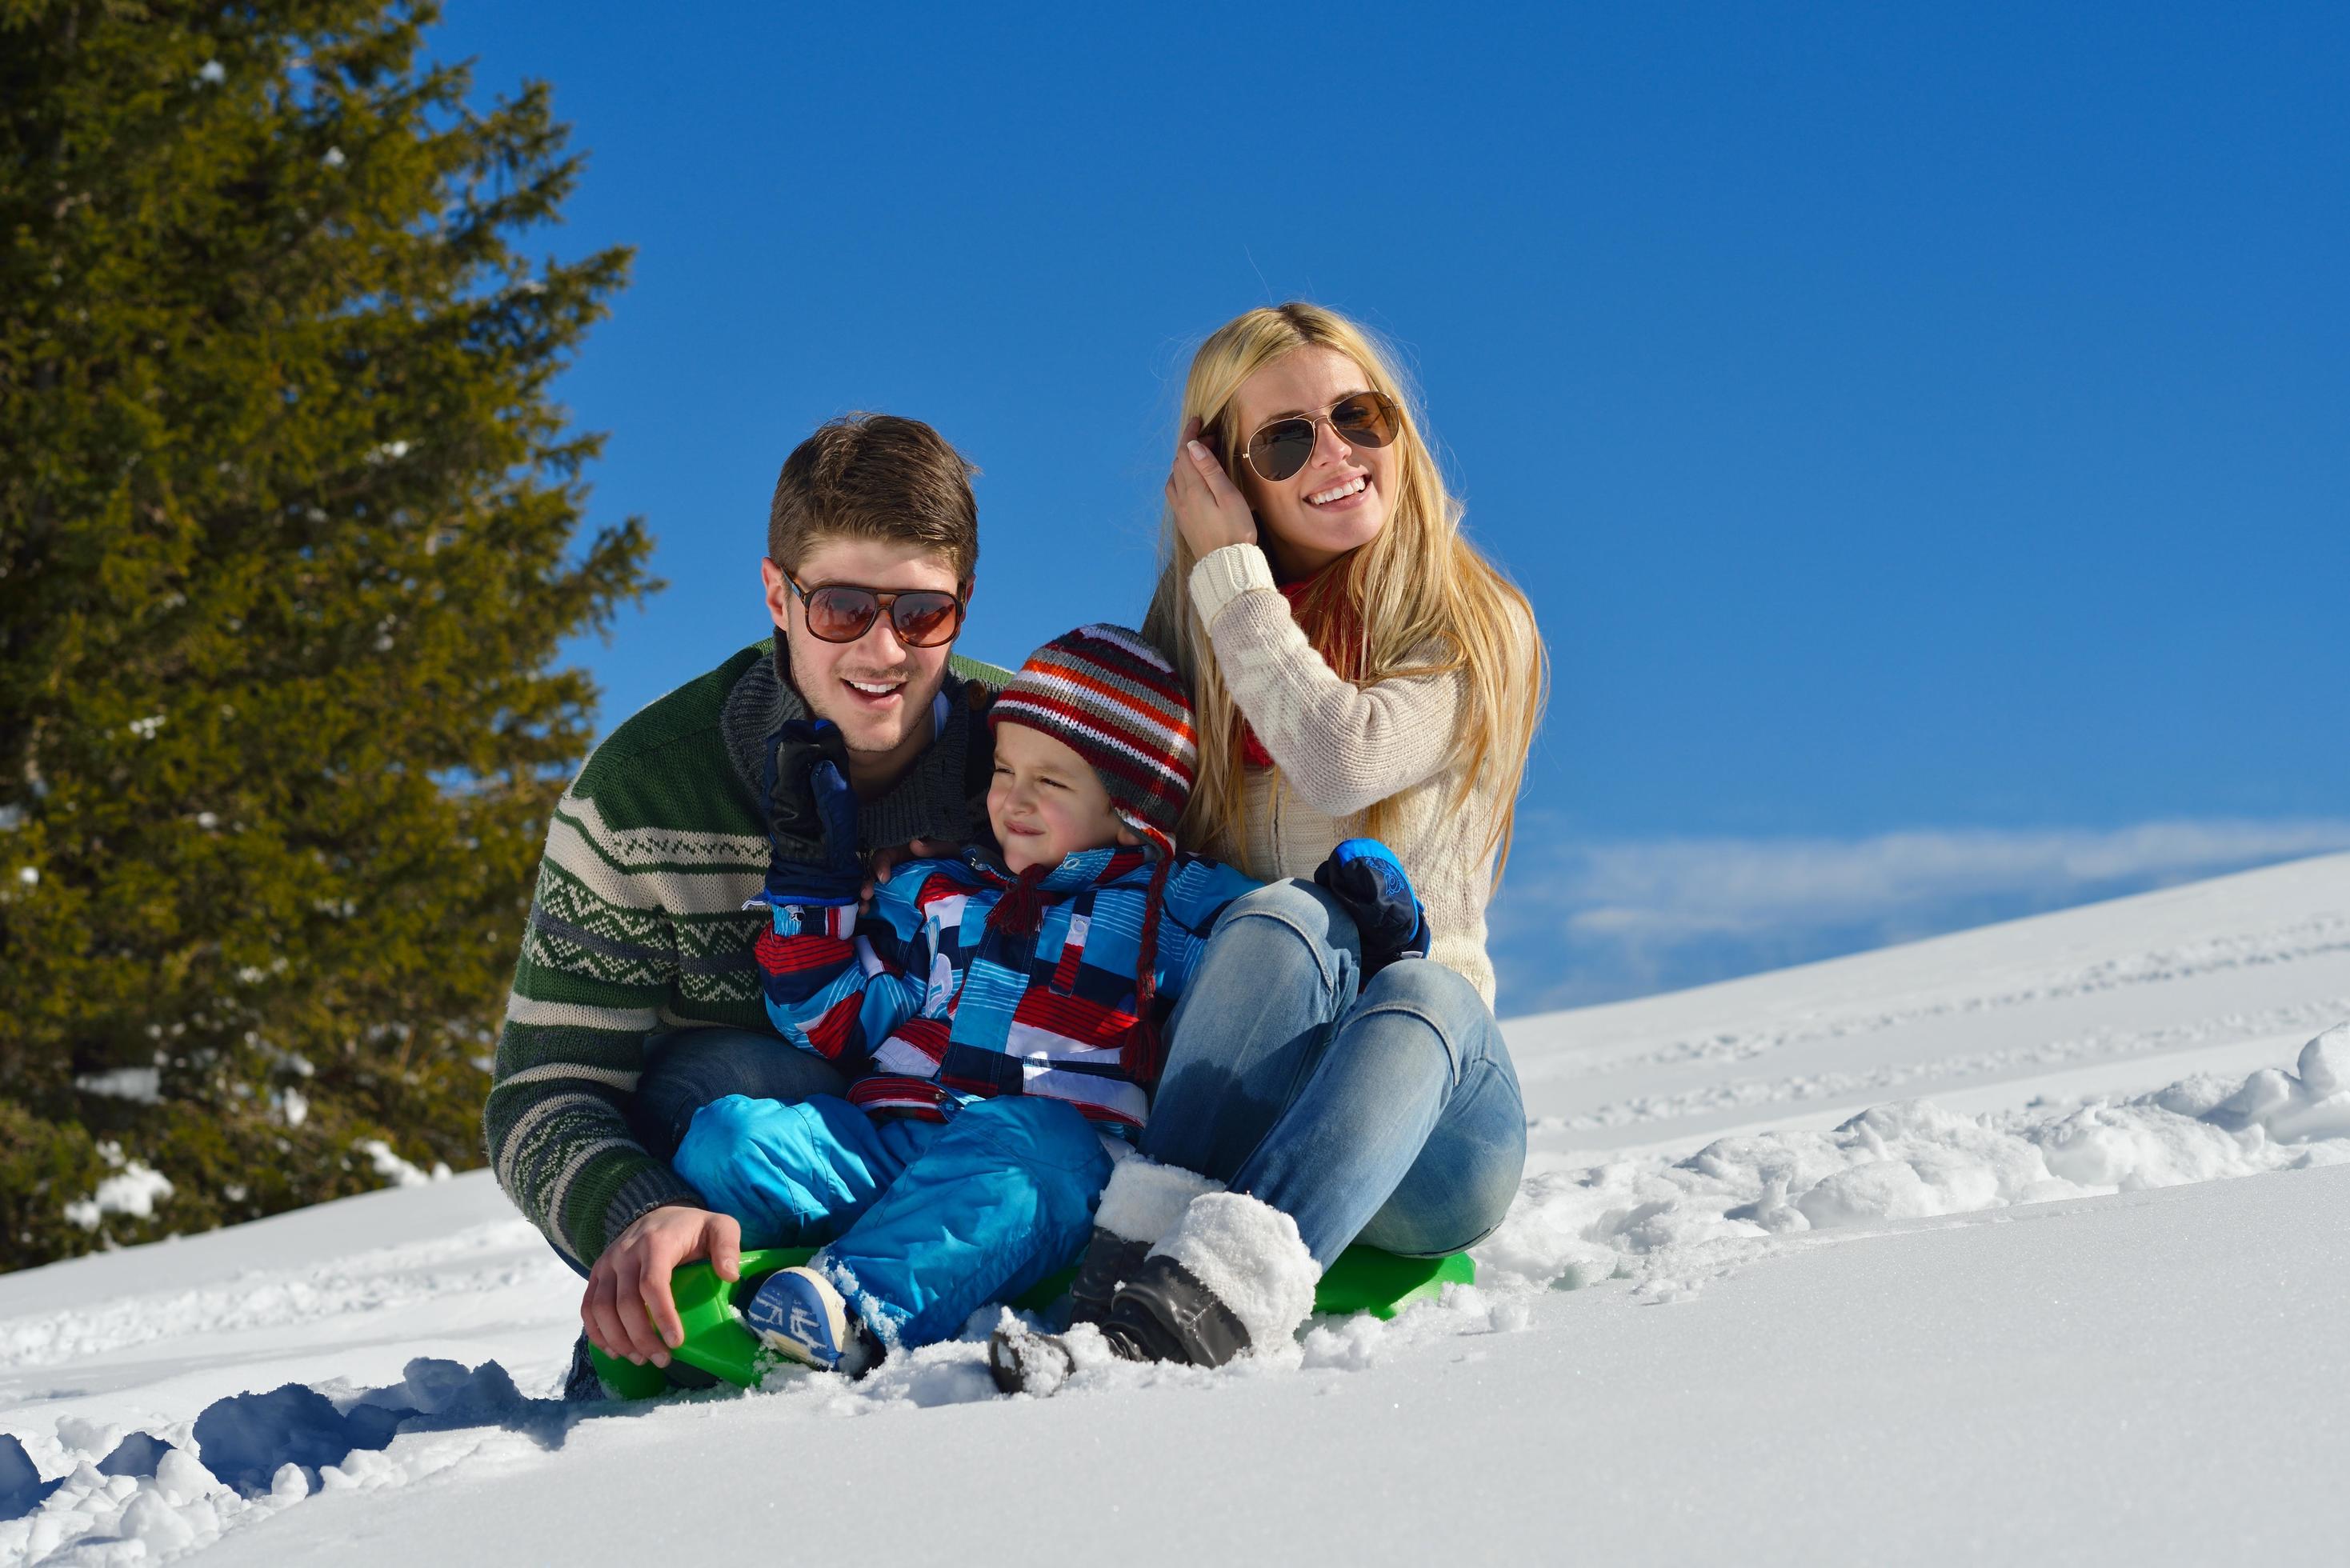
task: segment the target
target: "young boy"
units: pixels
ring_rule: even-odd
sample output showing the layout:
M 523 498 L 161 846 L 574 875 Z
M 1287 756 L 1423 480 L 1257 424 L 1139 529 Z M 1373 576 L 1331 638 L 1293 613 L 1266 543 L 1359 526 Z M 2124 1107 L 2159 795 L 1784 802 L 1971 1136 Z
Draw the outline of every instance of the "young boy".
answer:
M 1258 884 L 1227 867 L 1175 851 L 1173 837 L 1197 765 L 1191 715 L 1180 676 L 1137 632 L 1095 624 L 1056 638 L 1031 657 L 993 705 L 994 767 L 987 815 L 1003 850 L 968 845 L 958 857 L 911 861 L 879 888 L 860 919 L 853 857 L 822 871 L 779 857 L 765 893 L 774 928 L 757 948 L 769 1012 L 787 1039 L 852 1071 L 847 1096 L 788 1105 L 730 1096 L 698 1112 L 673 1163 L 714 1209 L 742 1221 L 746 1246 L 824 1244 L 815 1259 L 764 1281 L 745 1315 L 771 1348 L 810 1366 L 858 1375 L 889 1352 L 951 1338 L 981 1305 L 1018 1296 L 1078 1255 L 1114 1160 L 1142 1125 L 1161 1055 L 1159 1012 L 1180 995 L 1223 907 Z M 834 820 L 852 806 L 839 768 L 819 760 L 803 790 L 785 779 L 770 787 L 778 814 Z

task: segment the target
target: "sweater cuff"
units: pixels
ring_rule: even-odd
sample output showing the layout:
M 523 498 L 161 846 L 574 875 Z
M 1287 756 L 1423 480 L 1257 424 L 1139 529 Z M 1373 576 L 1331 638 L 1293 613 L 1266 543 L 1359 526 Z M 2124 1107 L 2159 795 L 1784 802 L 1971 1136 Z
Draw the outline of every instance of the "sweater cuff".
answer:
M 634 1220 L 660 1207 L 680 1204 L 702 1210 L 709 1207 L 702 1196 L 661 1162 L 639 1152 L 633 1159 L 622 1162 L 606 1179 L 608 1195 L 589 1193 L 586 1211 L 589 1216 L 600 1215 L 600 1232 L 574 1236 L 584 1262 L 592 1265 L 614 1239 Z
M 1269 561 L 1261 547 L 1254 543 L 1240 543 L 1218 548 L 1198 561 L 1191 572 L 1188 584 L 1192 602 L 1203 627 L 1211 632 L 1222 611 L 1242 595 L 1255 590 L 1278 591 Z

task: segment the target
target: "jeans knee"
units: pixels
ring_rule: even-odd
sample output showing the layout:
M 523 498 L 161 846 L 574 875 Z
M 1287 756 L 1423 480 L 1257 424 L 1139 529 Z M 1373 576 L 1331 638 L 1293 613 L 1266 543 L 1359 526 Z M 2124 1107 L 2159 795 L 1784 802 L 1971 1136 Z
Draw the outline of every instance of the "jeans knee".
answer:
M 1448 966 L 1429 960 L 1407 958 L 1387 964 L 1365 982 L 1361 994 L 1365 1007 L 1381 1003 L 1399 1004 L 1451 1021 L 1491 1016 L 1482 998 L 1471 982 Z
M 1523 1100 L 1504 1058 L 1484 1062 L 1469 1091 L 1466 1121 L 1454 1146 L 1456 1179 L 1452 1220 L 1457 1237 L 1450 1250 L 1462 1250 L 1482 1241 L 1501 1224 L 1522 1186 L 1527 1155 L 1528 1137 Z
M 1365 1230 L 1360 1240 L 1383 1250 L 1411 1256 L 1439 1256 L 1471 1248 L 1492 1233 L 1505 1218 L 1523 1180 L 1526 1145 L 1523 1114 L 1503 1117 L 1498 1103 L 1482 1127 L 1444 1140 L 1441 1149 L 1431 1149 L 1437 1164 L 1418 1166 Z
M 1315 884 L 1298 877 L 1268 882 L 1232 900 L 1218 918 L 1218 928 L 1251 916 L 1275 919 L 1314 940 L 1359 946 L 1359 939 L 1351 916 L 1345 906 Z
M 1408 1035 L 1422 1038 L 1441 1053 L 1449 1084 L 1457 1088 L 1479 1063 L 1491 1016 L 1476 989 L 1451 969 L 1423 959 L 1408 959 L 1388 964 L 1366 982 L 1344 1028 L 1349 1032 L 1378 1019 L 1409 1020 L 1419 1028 L 1404 1032 Z
M 1211 941 L 1232 936 L 1236 940 L 1246 935 L 1277 934 L 1268 951 L 1251 950 L 1252 972 L 1261 972 L 1283 958 L 1307 967 L 1326 989 L 1335 991 L 1342 981 L 1336 962 L 1357 962 L 1361 940 L 1351 916 L 1344 907 L 1315 885 L 1295 878 L 1268 883 L 1233 900 L 1218 917 Z M 1280 984 L 1276 973 L 1265 972 L 1264 983 Z

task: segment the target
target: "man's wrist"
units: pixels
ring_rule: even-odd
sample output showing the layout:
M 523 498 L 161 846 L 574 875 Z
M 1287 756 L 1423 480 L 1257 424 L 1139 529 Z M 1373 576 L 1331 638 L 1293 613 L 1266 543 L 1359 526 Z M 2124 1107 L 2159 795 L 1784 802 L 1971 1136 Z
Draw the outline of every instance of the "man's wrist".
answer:
M 707 1210 L 706 1201 L 701 1194 L 677 1176 L 671 1168 L 645 1153 L 643 1168 L 630 1174 L 620 1185 L 604 1209 L 601 1244 L 591 1257 L 598 1257 L 634 1222 L 658 1209 L 673 1206 Z

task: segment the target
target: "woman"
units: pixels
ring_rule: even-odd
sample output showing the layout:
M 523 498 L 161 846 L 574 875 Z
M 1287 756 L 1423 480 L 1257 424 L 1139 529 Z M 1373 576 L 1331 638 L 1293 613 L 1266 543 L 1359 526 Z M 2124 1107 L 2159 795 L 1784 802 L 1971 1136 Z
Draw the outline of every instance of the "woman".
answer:
M 1229 909 L 1170 1028 L 1170 1054 L 1137 1158 L 1122 1164 L 1104 1197 L 1076 1293 L 1076 1309 L 1125 1357 L 1216 1365 L 1253 1345 L 1284 1344 L 1309 1310 L 1318 1273 L 1354 1241 L 1420 1256 L 1465 1248 L 1498 1225 L 1523 1172 L 1526 1131 L 1519 1089 L 1492 1010 L 1495 979 L 1484 948 L 1484 907 L 1506 857 L 1516 792 L 1544 692 L 1544 659 L 1528 601 L 1461 535 L 1459 518 L 1389 359 L 1363 330 L 1333 311 L 1295 303 L 1245 313 L 1210 337 L 1193 358 L 1183 398 L 1183 440 L 1168 483 L 1169 554 L 1146 628 L 1188 677 L 1198 713 L 1200 766 L 1182 842 L 1274 882 Z M 1361 835 L 1393 846 L 1427 910 L 1428 953 L 1364 973 L 1358 933 L 1336 902 L 1304 877 L 1342 841 Z M 996 1342 L 998 1380 L 1042 1391 L 1070 1365 L 1058 1343 L 1014 1334 Z

